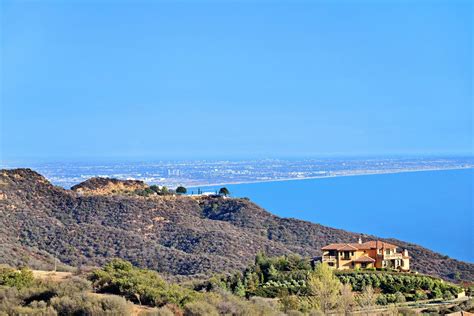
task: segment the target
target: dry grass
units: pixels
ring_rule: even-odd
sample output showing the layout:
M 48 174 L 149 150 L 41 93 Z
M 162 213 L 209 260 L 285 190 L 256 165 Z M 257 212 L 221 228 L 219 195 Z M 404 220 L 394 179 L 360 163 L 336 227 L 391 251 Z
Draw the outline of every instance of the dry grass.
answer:
M 70 272 L 57 272 L 51 271 L 33 270 L 33 276 L 38 279 L 46 280 L 47 279 L 56 282 L 61 282 L 66 280 L 67 279 L 72 277 L 72 273 Z

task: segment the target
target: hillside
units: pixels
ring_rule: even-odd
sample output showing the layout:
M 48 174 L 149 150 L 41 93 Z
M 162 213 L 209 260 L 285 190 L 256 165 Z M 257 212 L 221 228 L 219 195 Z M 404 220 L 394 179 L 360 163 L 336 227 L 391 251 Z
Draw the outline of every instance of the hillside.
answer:
M 138 266 L 153 269 L 166 274 L 189 276 L 203 275 L 243 268 L 252 261 L 258 251 L 263 251 L 272 256 L 295 253 L 305 256 L 320 256 L 320 248 L 327 243 L 357 241 L 358 234 L 294 219 L 278 218 L 246 199 L 209 197 L 195 198 L 183 196 L 152 196 L 146 197 L 119 193 L 131 186 L 143 187 L 142 183 L 125 183 L 121 181 L 93 180 L 77 186 L 87 193 L 55 187 L 39 174 L 29 169 L 1 170 L 0 179 L 0 262 L 14 265 L 23 264 L 40 268 L 51 263 L 54 256 L 67 265 L 100 265 L 112 257 L 123 258 Z M 409 250 L 412 257 L 412 269 L 453 281 L 457 272 L 463 280 L 474 281 L 474 264 L 457 261 L 414 244 L 392 239 L 388 241 Z

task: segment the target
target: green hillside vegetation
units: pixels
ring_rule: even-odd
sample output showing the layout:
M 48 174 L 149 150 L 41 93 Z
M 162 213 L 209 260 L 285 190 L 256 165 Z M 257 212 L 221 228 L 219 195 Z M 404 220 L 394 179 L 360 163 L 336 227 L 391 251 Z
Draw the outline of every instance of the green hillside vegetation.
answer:
M 254 264 L 247 268 L 244 272 L 222 277 L 214 277 L 203 283 L 198 285 L 198 289 L 204 288 L 210 290 L 217 288 L 222 288 L 230 291 L 239 296 L 246 297 L 258 296 L 268 298 L 279 298 L 286 308 L 297 308 L 301 311 L 306 312 L 313 309 L 325 311 L 341 308 L 345 310 L 352 307 L 365 308 L 369 306 L 418 301 L 431 299 L 451 300 L 464 290 L 458 286 L 433 277 L 423 275 L 385 271 L 359 271 L 335 272 L 326 265 L 320 263 L 312 264 L 309 259 L 302 258 L 296 255 L 292 255 L 269 258 L 262 254 L 258 254 Z M 317 297 L 332 297 L 329 304 L 325 306 Z
M 118 296 L 110 297 L 95 297 L 91 295 L 92 286 L 90 282 L 83 278 L 75 277 L 60 283 L 54 282 L 50 280 L 45 280 L 35 279 L 31 271 L 25 268 L 18 270 L 3 265 L 0 269 L 0 315 L 94 315 L 103 315 L 106 313 L 118 315 L 129 315 L 131 312 L 131 304 L 123 298 Z
M 99 269 L 61 281 L 49 279 L 34 279 L 32 271 L 25 268 L 15 269 L 4 266 L 0 268 L 0 315 L 137 315 L 137 307 L 144 305 L 152 307 L 151 315 L 182 315 L 187 316 L 216 315 L 312 315 L 334 313 L 348 313 L 355 310 L 369 310 L 377 308 L 376 304 L 387 304 L 385 300 L 392 294 L 396 302 L 404 302 L 408 295 L 419 292 L 428 293 L 440 291 L 440 295 L 449 298 L 461 291 L 460 287 L 430 277 L 382 272 L 378 273 L 368 272 L 335 273 L 325 264 L 310 265 L 309 261 L 293 255 L 284 257 L 269 258 L 260 254 L 255 258 L 255 263 L 242 274 L 234 274 L 226 277 L 216 276 L 205 282 L 199 281 L 183 284 L 170 283 L 162 278 L 157 272 L 135 267 L 129 262 L 119 259 L 112 260 Z M 448 311 L 459 310 L 473 310 L 472 301 L 466 301 L 454 306 Z M 396 313 L 397 307 L 393 306 L 390 311 Z
M 192 316 L 243 315 L 285 315 L 280 312 L 278 303 L 273 300 L 267 300 L 259 298 L 245 299 L 224 291 L 210 292 L 198 292 L 192 289 L 164 281 L 159 274 L 153 271 L 134 267 L 128 262 L 118 259 L 85 276 L 75 276 L 65 281 L 42 280 L 33 278 L 32 271 L 25 268 L 19 270 L 4 266 L 0 270 L 0 315 L 65 315 L 158 315 L 166 316 L 179 315 Z M 152 312 L 133 313 L 134 308 L 141 304 L 156 307 Z M 104 296 L 94 294 L 95 292 L 108 294 Z
M 355 291 L 362 291 L 365 287 L 370 286 L 377 290 L 381 293 L 377 300 L 377 304 L 385 305 L 388 303 L 393 303 L 407 301 L 416 301 L 430 299 L 443 299 L 448 300 L 456 298 L 458 294 L 464 290 L 461 287 L 430 276 L 392 272 L 364 271 L 352 271 L 348 272 L 341 272 L 335 273 L 342 283 L 350 284 Z
M 158 273 L 150 270 L 136 268 L 130 263 L 126 261 L 118 259 L 114 259 L 102 268 L 93 272 L 89 279 L 92 283 L 95 290 L 100 293 L 104 293 L 117 294 L 125 297 L 129 300 L 137 303 L 152 306 L 162 306 L 169 303 L 182 307 L 195 299 L 195 292 L 176 285 L 171 285 L 164 281 Z

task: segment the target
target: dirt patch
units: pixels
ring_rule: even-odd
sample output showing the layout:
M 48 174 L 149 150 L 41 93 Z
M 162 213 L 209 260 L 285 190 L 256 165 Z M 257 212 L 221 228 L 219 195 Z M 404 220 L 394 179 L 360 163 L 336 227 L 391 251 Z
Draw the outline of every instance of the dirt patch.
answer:
M 33 270 L 33 275 L 35 278 L 44 280 L 47 279 L 51 280 L 55 282 L 61 282 L 67 279 L 72 277 L 72 273 L 70 272 L 57 272 L 51 271 Z

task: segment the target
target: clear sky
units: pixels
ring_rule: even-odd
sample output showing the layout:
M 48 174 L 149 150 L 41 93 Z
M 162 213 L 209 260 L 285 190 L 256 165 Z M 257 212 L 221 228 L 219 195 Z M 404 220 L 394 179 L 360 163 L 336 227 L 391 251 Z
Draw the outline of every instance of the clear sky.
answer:
M 473 6 L 471 1 L 181 1 L 20 1 L 2 0 L 1 5 L 1 156 L 3 160 L 130 159 L 282 157 L 342 154 L 346 155 L 429 154 L 472 154 L 473 88 Z

